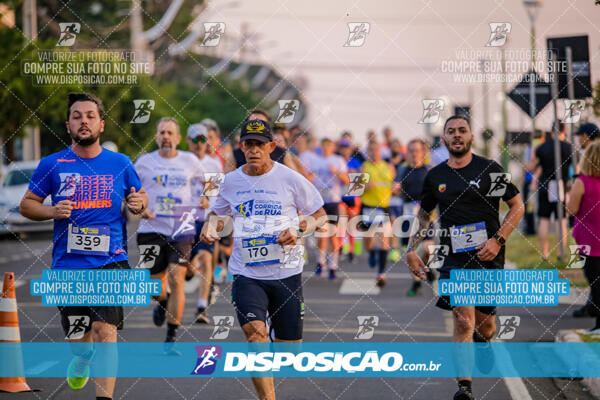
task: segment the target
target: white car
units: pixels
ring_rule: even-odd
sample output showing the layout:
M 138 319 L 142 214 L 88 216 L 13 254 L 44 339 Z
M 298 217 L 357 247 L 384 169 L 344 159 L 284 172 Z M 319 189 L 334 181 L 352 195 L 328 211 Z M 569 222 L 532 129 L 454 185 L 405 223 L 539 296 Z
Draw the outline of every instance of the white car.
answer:
M 22 216 L 19 211 L 19 205 L 21 200 L 28 188 L 29 182 L 35 170 L 39 163 L 39 160 L 33 161 L 14 162 L 3 169 L 0 190 L 0 231 L 8 231 L 16 233 L 22 232 L 43 231 L 53 231 L 53 221 L 33 221 Z M 51 205 L 51 200 L 49 195 L 44 202 L 45 205 Z

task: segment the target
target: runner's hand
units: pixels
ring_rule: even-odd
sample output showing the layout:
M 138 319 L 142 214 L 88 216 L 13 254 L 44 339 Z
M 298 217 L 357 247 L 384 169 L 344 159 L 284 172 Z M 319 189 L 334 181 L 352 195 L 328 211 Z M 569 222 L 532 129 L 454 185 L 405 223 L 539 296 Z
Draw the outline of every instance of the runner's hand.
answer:
M 216 224 L 212 221 L 209 220 L 204 223 L 199 239 L 201 241 L 208 244 L 212 244 L 219 239 L 219 237 Z
M 69 200 L 63 200 L 59 202 L 54 206 L 53 207 L 53 219 L 63 219 L 68 218 L 71 216 L 71 212 L 73 208 L 74 202 L 73 202 Z
M 497 240 L 493 238 L 488 239 L 488 240 L 476 247 L 476 250 L 480 250 L 479 251 L 476 256 L 482 261 L 490 261 L 494 259 L 500 250 L 501 247 Z
M 144 204 L 144 196 L 138 192 L 137 193 L 135 187 L 131 187 L 130 192 L 127 196 L 127 205 L 130 211 L 137 214 L 141 212 L 143 208 Z
M 429 272 L 429 270 L 422 260 L 414 250 L 406 254 L 406 261 L 411 272 L 415 276 L 422 280 L 426 280 L 427 278 L 425 272 Z
M 295 229 L 290 227 L 286 229 L 281 232 L 280 233 L 276 241 L 279 244 L 283 246 L 288 245 L 295 245 L 297 242 L 298 237 L 298 233 Z

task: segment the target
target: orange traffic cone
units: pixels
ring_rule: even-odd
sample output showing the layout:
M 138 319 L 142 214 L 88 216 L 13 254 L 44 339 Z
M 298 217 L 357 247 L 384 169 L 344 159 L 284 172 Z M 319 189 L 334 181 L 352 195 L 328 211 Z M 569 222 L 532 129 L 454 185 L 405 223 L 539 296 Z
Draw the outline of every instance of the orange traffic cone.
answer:
M 0 343 L 5 343 L 7 342 L 16 343 L 14 348 L 6 348 L 8 353 L 4 356 L 0 362 L 15 363 L 11 370 L 23 371 L 22 375 L 24 376 L 24 369 L 21 349 L 20 344 L 20 333 L 18 319 L 14 273 L 6 272 L 4 275 L 3 289 L 0 297 Z M 0 391 L 9 392 L 18 392 L 31 391 L 30 387 L 27 385 L 25 377 L 0 377 Z

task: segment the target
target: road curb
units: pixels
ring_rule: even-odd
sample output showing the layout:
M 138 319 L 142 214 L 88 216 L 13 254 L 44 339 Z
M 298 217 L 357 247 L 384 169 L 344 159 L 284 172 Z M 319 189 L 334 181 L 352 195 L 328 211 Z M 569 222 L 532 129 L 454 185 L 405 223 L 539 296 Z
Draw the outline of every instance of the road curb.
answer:
M 557 334 L 555 338 L 555 342 L 583 342 L 580 337 L 576 330 L 560 330 Z M 582 381 L 585 386 L 587 387 L 590 392 L 595 398 L 600 399 L 600 377 L 584 377 Z

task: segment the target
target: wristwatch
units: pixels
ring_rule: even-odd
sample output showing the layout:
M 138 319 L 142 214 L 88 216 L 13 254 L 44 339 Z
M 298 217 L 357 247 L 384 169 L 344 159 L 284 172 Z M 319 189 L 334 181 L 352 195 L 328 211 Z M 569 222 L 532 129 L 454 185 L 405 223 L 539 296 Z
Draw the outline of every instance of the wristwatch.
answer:
M 501 236 L 500 234 L 496 233 L 493 236 L 494 240 L 495 238 L 496 240 L 500 246 L 504 246 L 506 243 L 506 239 Z

